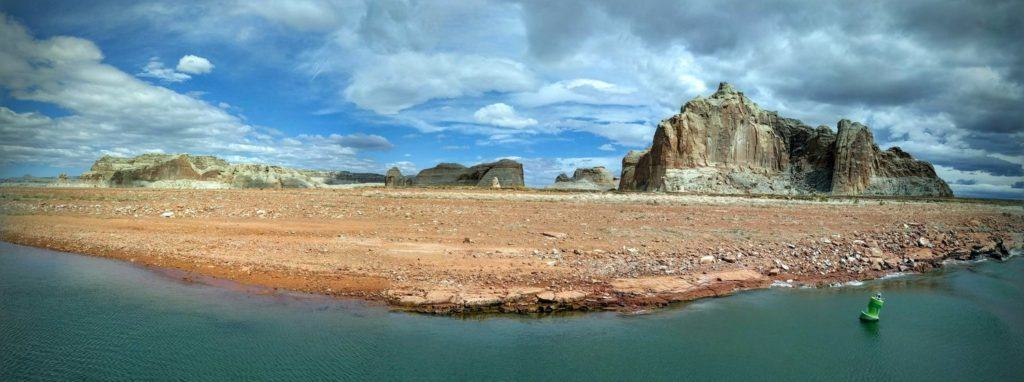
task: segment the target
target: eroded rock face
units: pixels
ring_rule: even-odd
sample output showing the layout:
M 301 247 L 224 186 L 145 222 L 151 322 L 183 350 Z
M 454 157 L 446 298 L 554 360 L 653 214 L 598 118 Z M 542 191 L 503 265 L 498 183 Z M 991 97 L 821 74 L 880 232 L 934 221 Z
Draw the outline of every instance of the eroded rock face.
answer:
M 828 193 L 850 195 L 880 195 L 953 196 L 947 184 L 937 177 L 932 166 L 926 162 L 916 160 L 898 148 L 882 151 L 875 145 L 870 129 L 861 124 L 845 120 L 839 122 L 837 134 L 823 126 L 812 128 L 797 120 L 781 117 L 775 112 L 763 110 L 730 85 L 723 82 L 713 95 L 706 98 L 700 96 L 686 103 L 680 113 L 660 122 L 651 147 L 644 151 L 632 151 L 623 158 L 619 190 L 717 193 L 805 194 L 810 193 Z
M 507 159 L 503 159 L 496 162 L 479 164 L 468 168 L 460 164 L 454 163 L 442 163 L 432 168 L 422 170 L 415 177 L 404 177 L 398 168 L 391 168 L 385 177 L 385 185 L 389 187 L 419 186 L 426 187 L 451 186 L 474 186 L 484 188 L 493 188 L 497 184 L 498 188 L 517 188 L 524 187 L 523 167 L 520 163 Z
M 211 156 L 180 154 L 144 154 L 133 158 L 124 158 L 105 156 L 95 162 L 90 170 L 81 176 L 82 180 L 94 182 L 101 185 L 115 187 L 147 187 L 202 188 L 310 188 L 317 187 L 319 183 L 300 171 L 283 167 L 257 164 L 241 164 L 233 165 L 221 159 Z
M 549 188 L 553 189 L 572 190 L 590 190 L 603 191 L 617 189 L 617 183 L 611 173 L 603 166 L 588 168 L 577 168 L 571 178 L 564 174 L 560 174 Z
M 646 190 L 646 185 L 641 186 L 636 183 L 636 178 L 635 173 L 641 159 L 644 158 L 648 158 L 649 149 L 645 150 L 630 150 L 622 161 L 622 167 L 619 185 L 620 190 Z M 649 165 L 646 165 L 642 168 L 649 171 Z

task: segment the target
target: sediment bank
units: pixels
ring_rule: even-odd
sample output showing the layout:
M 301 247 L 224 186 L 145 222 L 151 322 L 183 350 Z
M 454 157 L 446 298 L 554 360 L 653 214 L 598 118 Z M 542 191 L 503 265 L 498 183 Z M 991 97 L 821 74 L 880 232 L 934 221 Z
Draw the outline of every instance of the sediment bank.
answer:
M 655 194 L 589 194 L 496 190 L 185 190 L 0 188 L 0 240 L 187 271 L 253 285 L 381 301 L 400 309 L 434 313 L 487 312 L 529 312 L 567 310 L 638 310 L 696 298 L 724 295 L 738 290 L 767 287 L 774 281 L 817 284 L 869 279 L 900 271 L 927 271 L 948 258 L 1002 257 L 1023 240 L 1024 208 L 1020 204 L 886 199 L 787 199 Z

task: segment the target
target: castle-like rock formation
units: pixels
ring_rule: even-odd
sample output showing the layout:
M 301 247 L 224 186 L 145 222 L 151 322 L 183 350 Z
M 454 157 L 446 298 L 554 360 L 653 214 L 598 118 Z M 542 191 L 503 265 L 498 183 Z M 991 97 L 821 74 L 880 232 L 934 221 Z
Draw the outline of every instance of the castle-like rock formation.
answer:
M 474 186 L 484 188 L 492 188 L 495 184 L 494 179 L 498 180 L 497 185 L 502 188 L 519 188 L 524 187 L 523 165 L 511 159 L 503 159 L 496 162 L 479 164 L 468 168 L 456 163 L 441 163 L 434 167 L 423 170 L 413 177 L 404 176 L 397 167 L 390 169 L 385 176 L 385 186 L 392 187 L 418 186 L 423 187 L 450 186 Z
M 931 164 L 914 159 L 907 153 L 896 147 L 883 151 L 878 148 L 868 127 L 848 120 L 841 120 L 835 133 L 827 127 L 812 128 L 795 119 L 780 117 L 776 112 L 763 110 L 727 83 L 722 83 L 714 94 L 707 98 L 699 96 L 685 104 L 680 113 L 659 123 L 651 148 L 643 151 L 630 151 L 623 159 L 619 190 L 716 193 L 732 194 L 739 193 L 786 194 L 829 193 L 843 195 L 894 195 L 950 197 L 952 192 L 946 183 L 937 176 Z

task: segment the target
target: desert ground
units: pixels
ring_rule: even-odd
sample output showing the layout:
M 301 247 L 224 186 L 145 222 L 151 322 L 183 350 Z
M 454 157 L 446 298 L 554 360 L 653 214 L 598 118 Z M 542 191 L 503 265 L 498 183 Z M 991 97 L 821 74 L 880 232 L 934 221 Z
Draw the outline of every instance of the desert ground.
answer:
M 874 278 L 894 272 L 926 271 L 949 259 L 1003 257 L 1021 245 L 1024 228 L 1024 205 L 1018 202 L 906 199 L 745 197 L 636 193 L 568 193 L 522 190 L 439 189 L 188 190 L 0 187 L 0 239 L 9 242 L 129 261 L 145 266 L 171 268 L 253 285 L 379 301 L 396 308 L 435 313 L 488 312 L 534 312 L 605 309 L 635 311 L 682 301 L 772 285 L 817 285 Z

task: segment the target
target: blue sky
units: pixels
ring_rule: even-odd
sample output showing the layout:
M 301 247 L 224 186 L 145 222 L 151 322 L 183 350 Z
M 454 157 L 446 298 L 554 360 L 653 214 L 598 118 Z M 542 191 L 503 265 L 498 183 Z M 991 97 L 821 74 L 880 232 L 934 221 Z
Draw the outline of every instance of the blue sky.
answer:
M 604 165 L 617 172 L 624 152 L 649 146 L 657 122 L 672 115 L 687 99 L 712 92 L 719 81 L 730 81 L 763 107 L 814 125 L 834 126 L 843 117 L 871 125 L 880 146 L 899 145 L 920 159 L 930 160 L 958 195 L 1024 198 L 1024 128 L 1022 124 L 1022 54 L 1019 25 L 1009 15 L 1020 14 L 1018 1 L 970 6 L 959 2 L 871 2 L 853 5 L 843 2 L 700 2 L 652 1 L 532 2 L 471 0 L 456 2 L 372 1 L 286 1 L 134 2 L 0 1 L 0 139 L 0 176 L 78 174 L 102 154 L 129 156 L 152 151 L 214 154 L 235 162 L 260 162 L 307 168 L 381 172 L 394 165 L 409 173 L 446 161 L 468 164 L 511 156 L 524 163 L 528 185 L 543 186 L 578 166 Z

